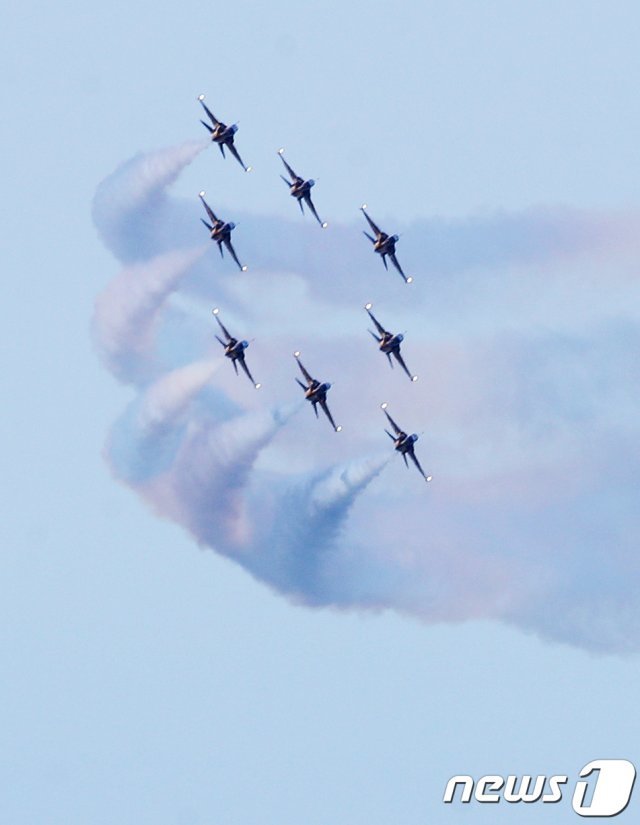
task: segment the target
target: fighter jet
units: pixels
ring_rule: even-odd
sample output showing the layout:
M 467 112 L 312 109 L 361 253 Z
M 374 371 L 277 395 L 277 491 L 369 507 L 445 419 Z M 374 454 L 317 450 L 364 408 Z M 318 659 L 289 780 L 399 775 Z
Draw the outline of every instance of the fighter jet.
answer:
M 316 417 L 318 417 L 317 405 L 319 404 L 336 432 L 340 432 L 342 428 L 340 425 L 336 425 L 331 414 L 326 401 L 327 392 L 331 387 L 330 383 L 321 383 L 311 376 L 299 360 L 300 352 L 298 351 L 293 353 L 297 361 L 299 367 L 307 383 L 306 387 L 299 379 L 295 379 L 300 386 L 305 392 L 305 398 L 310 401 L 313 407 Z
M 223 157 L 225 157 L 225 145 L 247 173 L 251 170 L 252 166 L 246 166 L 242 160 L 237 150 L 234 145 L 234 136 L 238 129 L 236 123 L 228 126 L 217 119 L 204 102 L 204 96 L 202 93 L 198 98 L 202 106 L 212 123 L 212 126 L 202 120 L 200 121 L 210 134 L 212 141 L 218 144 Z
M 381 230 L 369 216 L 366 211 L 368 205 L 364 204 L 361 209 L 371 229 L 376 234 L 375 238 L 365 231 L 362 232 L 372 243 L 374 247 L 374 251 L 381 255 L 386 270 L 388 267 L 386 257 L 387 255 L 395 267 L 407 284 L 410 284 L 413 280 L 412 276 L 405 276 L 405 275 L 395 255 L 395 248 L 396 244 L 399 239 L 398 235 L 390 236 Z
M 408 467 L 407 456 L 409 456 L 426 482 L 432 481 L 432 475 L 426 475 L 415 455 L 414 449 L 414 445 L 418 438 L 417 434 L 408 435 L 406 432 L 402 431 L 387 412 L 387 404 L 385 401 L 381 406 L 390 424 L 394 430 L 395 436 L 390 433 L 385 429 L 386 434 L 394 441 L 394 448 L 402 455 L 405 465 Z
M 379 334 L 377 335 L 369 329 L 369 331 L 373 338 L 378 342 L 380 351 L 386 354 L 390 365 L 393 367 L 392 355 L 394 357 L 413 383 L 418 380 L 418 376 L 411 374 L 406 365 L 400 351 L 400 345 L 404 338 L 402 333 L 395 334 L 384 329 L 371 312 L 372 303 L 366 303 L 365 309 L 376 327 Z
M 280 148 L 278 153 L 291 179 L 290 181 L 281 175 L 281 178 L 289 188 L 291 196 L 295 197 L 299 204 L 301 212 L 304 214 L 304 210 L 302 201 L 304 200 L 310 210 L 322 228 L 326 228 L 328 224 L 320 219 L 311 198 L 310 193 L 311 188 L 315 185 L 315 181 L 311 179 L 305 181 L 302 177 L 298 176 L 283 157 L 284 149 Z
M 250 344 L 245 340 L 240 341 L 232 336 L 230 334 L 218 317 L 219 310 L 216 306 L 212 311 L 226 340 L 223 341 L 218 335 L 214 336 L 225 349 L 224 355 L 231 359 L 236 375 L 238 374 L 238 363 L 244 372 L 251 381 L 256 389 L 260 388 L 261 384 L 255 382 L 245 361 L 245 357 L 244 352 Z
M 227 223 L 216 216 L 204 199 L 205 191 L 200 191 L 199 196 L 204 206 L 209 218 L 213 223 L 213 225 L 201 218 L 202 223 L 209 229 L 211 239 L 217 243 L 222 257 L 224 256 L 222 244 L 224 244 L 241 271 L 247 271 L 247 266 L 241 264 L 231 243 L 231 233 L 236 225 L 232 222 Z

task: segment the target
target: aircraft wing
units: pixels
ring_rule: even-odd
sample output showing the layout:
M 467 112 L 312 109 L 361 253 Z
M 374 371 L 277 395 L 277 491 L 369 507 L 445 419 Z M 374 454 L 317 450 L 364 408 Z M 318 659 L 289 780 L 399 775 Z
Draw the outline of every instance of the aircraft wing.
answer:
M 212 122 L 215 127 L 220 123 L 201 98 L 200 102 L 207 115 Z
M 244 271 L 243 265 L 240 262 L 236 254 L 230 239 L 225 237 L 224 244 L 241 271 Z
M 406 283 L 411 283 L 412 279 L 407 277 L 404 273 L 394 253 L 390 253 L 389 256 L 392 262 L 396 269 L 400 274 Z
M 409 454 L 411 459 L 415 465 L 422 476 L 427 482 L 431 480 L 431 477 L 426 475 L 417 458 L 414 451 L 412 449 Z
M 258 388 L 258 386 L 253 378 L 249 369 L 245 361 L 244 356 L 240 356 L 238 359 L 241 367 L 247 376 L 249 378 L 256 388 Z
M 231 153 L 236 159 L 243 168 L 245 172 L 249 172 L 249 167 L 246 166 L 240 156 L 237 150 L 232 142 L 227 142 L 226 145 L 228 149 Z
M 400 365 L 404 371 L 413 382 L 414 377 L 408 369 L 401 354 L 399 349 L 397 350 L 393 350 L 392 354 Z
M 378 235 L 383 234 L 379 228 L 373 220 L 369 216 L 367 212 L 364 207 L 361 207 L 361 211 L 362 211 L 369 225 L 374 232 Z
M 283 157 L 282 153 L 278 152 L 279 155 L 287 171 L 290 176 L 293 183 L 295 182 L 298 177 L 292 168 Z
M 391 417 L 385 409 L 384 412 L 390 424 L 394 430 L 396 434 L 396 435 L 400 435 L 403 431 L 401 429 Z
M 304 197 L 305 202 L 319 224 L 324 228 L 324 225 L 317 212 L 309 194 L 307 193 Z
M 367 312 L 377 329 L 380 335 L 384 335 L 386 331 L 382 326 L 377 320 L 369 309 L 366 306 L 365 308 Z
M 221 321 L 217 314 L 216 313 L 214 317 L 215 317 L 223 333 L 226 337 L 228 342 L 229 341 L 230 341 L 232 337 L 226 328 Z
M 336 425 L 327 404 L 326 400 L 320 400 L 319 403 L 332 426 L 335 431 L 339 431 L 339 429 Z
M 206 202 L 202 193 L 199 196 L 201 200 L 210 219 L 214 222 L 218 221 L 217 217 L 213 211 Z
M 305 368 L 297 356 L 295 356 L 299 367 L 309 386 L 314 382 L 313 378 Z

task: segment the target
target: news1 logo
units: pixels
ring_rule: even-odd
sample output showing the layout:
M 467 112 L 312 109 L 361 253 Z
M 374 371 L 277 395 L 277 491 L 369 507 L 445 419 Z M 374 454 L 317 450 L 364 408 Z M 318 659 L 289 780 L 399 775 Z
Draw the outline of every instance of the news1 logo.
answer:
M 501 799 L 508 803 L 529 803 L 554 804 L 563 800 L 563 787 L 569 783 L 569 777 L 565 775 L 543 776 L 507 776 L 491 775 L 483 776 L 476 782 L 469 775 L 456 775 L 449 780 L 445 790 L 443 803 L 454 803 L 458 787 L 460 803 L 469 803 L 472 798 L 479 803 L 498 803 Z M 602 759 L 589 762 L 579 773 L 580 780 L 576 782 L 572 797 L 572 808 L 581 817 L 613 817 L 624 811 L 630 802 L 636 776 L 636 769 L 630 761 L 622 759 Z

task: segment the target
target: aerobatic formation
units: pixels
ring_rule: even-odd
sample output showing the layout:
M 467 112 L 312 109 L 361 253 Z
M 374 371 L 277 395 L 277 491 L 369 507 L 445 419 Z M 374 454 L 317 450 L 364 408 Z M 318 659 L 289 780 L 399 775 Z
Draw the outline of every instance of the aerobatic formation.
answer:
M 236 199 L 257 180 L 210 152 L 198 162 L 191 196 L 184 198 L 167 190 L 213 141 L 227 151 L 233 137 L 244 153 L 243 133 L 208 116 L 207 141 L 193 116 L 194 140 L 131 157 L 100 183 L 93 202 L 93 220 L 103 241 L 121 267 L 96 298 L 92 328 L 95 344 L 109 371 L 134 391 L 110 428 L 104 454 L 113 476 L 134 491 L 158 515 L 180 525 L 197 543 L 233 560 L 258 580 L 299 604 L 369 610 L 392 609 L 429 622 L 495 619 L 595 650 L 636 650 L 640 639 L 636 565 L 638 448 L 637 387 L 637 222 L 634 216 L 545 207 L 452 220 L 437 215 L 420 220 L 406 235 L 406 257 L 395 258 L 400 240 L 381 231 L 394 223 L 375 207 L 376 223 L 356 213 L 364 198 L 353 192 L 353 221 L 324 230 L 323 186 L 297 174 L 321 168 L 291 147 L 291 167 L 275 145 L 264 147 L 266 192 L 287 211 L 298 200 L 306 218 L 251 214 Z M 215 178 L 229 178 L 236 200 L 227 201 Z M 394 266 L 402 261 L 407 280 L 401 284 Z M 372 263 L 371 245 L 388 269 Z
M 335 432 L 341 432 L 342 426 L 336 424 L 327 403 L 327 394 L 332 384 L 314 379 L 300 361 L 300 352 L 296 351 L 294 355 L 306 383 L 296 380 L 305 393 L 305 398 L 311 403 L 317 419 L 319 404 Z M 413 278 L 405 274 L 397 259 L 395 252 L 399 236 L 385 234 L 368 215 L 366 203 L 360 208 L 376 238 L 365 232 L 366 237 L 373 243 L 374 251 L 380 255 L 386 270 L 388 257 L 407 285 L 413 282 Z M 316 182 L 312 179 L 305 179 L 297 174 L 284 158 L 284 148 L 279 148 L 278 154 L 290 178 L 280 177 L 289 188 L 291 197 L 295 197 L 304 215 L 303 201 L 321 227 L 325 228 L 329 225 L 320 218 L 309 193 Z M 212 240 L 216 241 L 222 257 L 224 245 L 241 271 L 247 271 L 247 266 L 240 263 L 231 241 L 231 233 L 235 226 L 234 222 L 225 222 L 215 214 L 204 198 L 205 192 L 201 191 L 199 195 L 211 223 L 201 218 L 202 223 L 208 228 Z M 393 367 L 392 355 L 413 383 L 417 380 L 417 375 L 411 374 L 399 350 L 404 336 L 386 331 L 371 312 L 372 304 L 368 303 L 365 308 L 379 335 L 369 331 L 378 342 L 380 350 L 387 355 L 389 362 Z M 204 102 L 204 94 L 198 98 L 213 126 L 201 121 L 211 134 L 211 139 L 218 144 L 223 155 L 225 145 L 247 172 L 252 168 L 245 166 L 234 146 L 234 136 L 238 129 L 237 125 L 227 126 L 216 118 Z M 260 385 L 253 380 L 244 358 L 244 351 L 249 344 L 245 341 L 239 341 L 230 335 L 221 323 L 217 307 L 213 312 L 227 341 L 218 340 L 225 348 L 225 355 L 231 359 L 236 373 L 238 363 L 257 389 Z M 414 453 L 414 445 L 418 435 L 407 435 L 398 428 L 387 413 L 385 401 L 383 409 L 395 431 L 394 447 L 402 456 L 407 467 L 407 455 L 412 460 L 426 481 L 431 481 L 432 476 L 425 474 Z

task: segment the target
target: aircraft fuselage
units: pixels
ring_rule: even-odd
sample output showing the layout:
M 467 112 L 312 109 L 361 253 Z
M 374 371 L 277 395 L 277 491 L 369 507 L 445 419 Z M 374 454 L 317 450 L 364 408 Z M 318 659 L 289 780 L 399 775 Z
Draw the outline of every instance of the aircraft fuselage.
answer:
M 383 233 L 380 237 L 377 238 L 374 244 L 374 250 L 381 255 L 390 255 L 395 254 L 395 249 L 396 243 L 394 238 Z
M 394 446 L 397 451 L 404 455 L 407 454 L 412 454 L 414 451 L 414 443 L 418 440 L 418 436 L 416 434 L 408 435 L 407 433 L 401 432 L 394 441 Z
M 290 192 L 292 196 L 299 200 L 309 194 L 313 184 L 310 180 L 306 181 L 300 178 L 290 186 Z
M 379 344 L 379 348 L 383 353 L 388 354 L 395 352 L 399 352 L 400 348 L 400 344 L 404 337 L 398 334 L 394 335 L 386 332 Z
M 232 339 L 225 347 L 225 356 L 233 360 L 244 357 L 244 352 L 245 348 L 244 342 L 240 341 L 236 339 Z
M 329 387 L 326 383 L 321 384 L 317 382 L 313 382 L 316 384 L 308 388 L 305 392 L 305 398 L 313 403 L 319 403 L 326 400 L 327 394 Z
M 211 230 L 211 238 L 219 243 L 230 240 L 231 234 L 233 227 L 228 223 L 221 222 Z
M 236 129 L 232 126 L 230 126 L 220 123 L 211 131 L 211 140 L 219 144 L 230 143 L 234 143 L 234 136 Z

